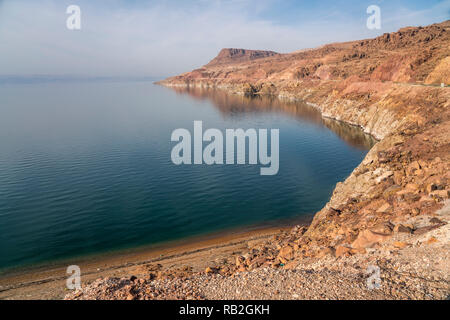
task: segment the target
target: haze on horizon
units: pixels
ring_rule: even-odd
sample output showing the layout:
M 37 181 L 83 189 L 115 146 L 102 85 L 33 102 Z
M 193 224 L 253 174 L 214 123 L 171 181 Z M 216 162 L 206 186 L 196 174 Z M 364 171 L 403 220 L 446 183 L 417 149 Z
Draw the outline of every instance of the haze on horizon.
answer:
M 444 21 L 450 19 L 450 0 L 432 0 L 428 1 L 406 0 L 321 1 L 317 4 L 310 1 L 278 0 L 216 0 L 212 1 L 204 0 L 185 1 L 179 0 L 95 0 L 0 0 L 0 75 L 37 75 L 132 76 L 145 76 L 164 77 L 189 71 L 207 63 L 223 48 L 233 47 L 238 48 L 271 50 L 279 52 L 289 52 L 333 42 L 371 38 L 387 32 L 397 31 L 400 27 L 425 25 Z M 67 7 L 74 4 L 80 6 L 82 28 L 76 32 L 66 29 Z M 377 5 L 381 8 L 382 30 L 369 30 L 366 26 L 367 15 L 366 10 L 369 5 Z

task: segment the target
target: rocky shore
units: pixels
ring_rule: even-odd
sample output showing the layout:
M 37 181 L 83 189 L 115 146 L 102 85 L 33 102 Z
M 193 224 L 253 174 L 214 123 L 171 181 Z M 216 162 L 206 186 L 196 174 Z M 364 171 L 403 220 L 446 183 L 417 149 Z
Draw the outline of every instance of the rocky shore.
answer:
M 450 89 L 446 84 L 450 84 L 450 21 L 425 27 L 410 27 L 373 39 L 327 45 L 316 49 L 284 54 L 271 52 L 224 49 L 213 61 L 201 68 L 160 82 L 164 86 L 225 90 L 231 94 L 270 95 L 282 99 L 301 100 L 319 109 L 323 116 L 358 126 L 379 140 L 362 162 L 344 182 L 338 184 L 329 202 L 315 217 L 310 226 L 298 226 L 287 232 L 281 232 L 268 239 L 247 242 L 247 251 L 233 254 L 223 261 L 208 266 L 203 270 L 193 270 L 189 265 L 177 270 L 155 264 L 147 264 L 141 276 L 113 277 L 98 279 L 80 290 L 67 295 L 66 299 L 447 299 L 450 295 L 450 214 L 449 189 L 450 169 Z M 377 289 L 370 288 L 368 281 L 377 271 Z

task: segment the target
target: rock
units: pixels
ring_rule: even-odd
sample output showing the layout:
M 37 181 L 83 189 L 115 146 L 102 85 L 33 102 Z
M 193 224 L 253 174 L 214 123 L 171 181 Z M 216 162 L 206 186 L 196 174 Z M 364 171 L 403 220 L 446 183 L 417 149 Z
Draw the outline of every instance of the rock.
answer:
M 435 224 L 445 225 L 446 223 L 435 217 L 434 217 L 430 219 L 430 223 Z
M 327 255 L 335 255 L 335 249 L 333 248 L 328 247 L 320 249 L 316 256 L 318 258 L 322 258 Z
M 402 224 L 399 224 L 394 227 L 394 232 L 401 233 L 411 233 L 413 232 L 413 228 L 411 228 L 408 226 L 406 226 Z
M 408 246 L 408 244 L 404 242 L 399 241 L 395 241 L 397 242 L 394 242 L 394 246 L 397 248 L 401 248 L 400 249 L 407 247 L 405 246 Z
M 230 268 L 226 266 L 225 266 L 220 269 L 220 273 L 225 275 L 230 273 Z
M 430 183 L 426 186 L 426 190 L 428 194 L 432 193 L 434 191 L 439 189 L 439 187 L 437 183 L 433 182 L 431 183 Z
M 430 225 L 432 226 L 427 226 L 415 229 L 413 233 L 415 235 L 419 235 L 424 234 L 440 227 L 442 226 L 440 225 Z
M 399 185 L 393 185 L 386 189 L 383 193 L 383 197 L 387 199 L 388 198 L 391 196 L 395 195 L 398 192 L 402 190 L 402 186 L 401 188 Z M 396 182 L 394 183 L 401 184 L 401 179 L 400 182 Z
M 291 270 L 295 269 L 298 265 L 298 262 L 294 261 L 293 261 L 286 263 L 283 268 L 283 269 L 287 270 Z
M 432 238 L 428 239 L 426 243 L 429 244 L 437 243 L 439 241 L 434 237 L 430 237 Z
M 439 198 L 444 199 L 450 198 L 449 197 L 450 190 L 437 190 L 430 193 L 430 196 Z
M 260 257 L 255 259 L 250 262 L 249 266 L 253 268 L 258 267 L 262 265 L 266 262 L 266 258 L 264 257 Z
M 383 234 L 391 234 L 393 230 L 394 226 L 391 222 L 382 222 L 384 223 L 380 223 L 369 229 L 372 231 L 376 233 Z
M 246 265 L 240 265 L 237 271 L 239 272 L 243 272 L 247 271 L 247 270 L 245 266 Z
M 414 161 L 407 167 L 406 172 L 409 176 L 410 175 L 414 174 L 414 171 L 417 170 L 421 169 L 420 165 L 418 161 Z
M 351 249 L 351 248 L 342 245 L 338 245 L 336 248 L 335 255 L 336 257 L 340 257 L 346 255 L 350 255 Z
M 388 171 L 384 173 L 380 176 L 376 178 L 376 183 L 378 183 L 378 184 L 390 177 L 394 175 L 395 174 L 391 171 Z
M 433 198 L 432 198 L 429 196 L 422 196 L 419 200 L 419 202 L 434 202 Z
M 279 258 L 282 258 L 286 260 L 290 260 L 294 258 L 294 251 L 292 247 L 288 246 L 285 246 L 281 248 L 279 254 Z
M 208 267 L 205 269 L 205 273 L 207 274 L 211 274 L 215 272 L 215 269 L 211 268 L 212 267 Z
M 352 248 L 371 248 L 375 246 L 375 245 L 379 243 L 387 240 L 391 238 L 391 235 L 387 234 L 383 234 L 374 232 L 370 230 L 364 230 L 359 233 L 357 238 L 352 244 Z
M 351 254 L 364 254 L 368 251 L 364 248 L 352 248 L 351 250 Z
M 379 207 L 377 211 L 378 213 L 382 213 L 387 212 L 390 208 L 391 207 L 389 203 L 385 203 L 385 204 Z
M 405 189 L 411 192 L 415 192 L 419 191 L 420 187 L 418 184 L 412 183 L 408 183 L 405 187 Z
M 393 177 L 395 184 L 400 185 L 401 185 L 403 180 L 404 176 L 403 172 L 399 171 L 395 171 L 394 174 L 394 179 Z
M 402 190 L 401 190 L 395 193 L 397 194 L 395 195 L 402 196 L 413 193 L 410 191 L 412 190 L 404 189 Z
M 236 256 L 236 258 L 235 263 L 237 267 L 239 267 L 243 264 L 245 260 L 244 257 L 240 256 Z

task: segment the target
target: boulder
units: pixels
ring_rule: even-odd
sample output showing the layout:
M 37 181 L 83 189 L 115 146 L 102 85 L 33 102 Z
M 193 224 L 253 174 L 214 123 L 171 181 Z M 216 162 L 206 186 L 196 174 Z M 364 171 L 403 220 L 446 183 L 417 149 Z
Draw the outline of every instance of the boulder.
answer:
M 399 224 L 394 227 L 394 232 L 401 233 L 411 233 L 413 232 L 413 228 L 412 228 L 408 226 L 406 226 L 402 224 Z
M 243 263 L 244 265 L 245 260 L 244 257 L 240 256 L 236 256 L 236 258 L 235 263 L 237 267 L 240 267 Z
M 346 255 L 350 255 L 351 252 L 351 248 L 342 245 L 338 245 L 336 248 L 335 255 L 336 257 L 340 257 Z
M 386 203 L 384 204 L 377 209 L 378 214 L 379 213 L 382 213 L 387 212 L 390 208 L 391 207 L 389 203 Z
M 437 190 L 430 193 L 430 196 L 438 198 L 445 199 L 449 198 L 449 196 L 450 190 Z
M 395 174 L 391 171 L 387 171 L 381 175 L 380 176 L 376 178 L 376 182 L 379 183 L 380 183 L 385 180 L 394 175 Z
M 286 260 L 290 260 L 294 258 L 294 251 L 292 247 L 290 246 L 285 246 L 281 248 L 278 256 L 283 259 Z
M 352 244 L 352 248 L 358 249 L 359 248 L 370 248 L 374 247 L 377 243 L 383 242 L 391 238 L 391 234 L 384 234 L 371 231 L 372 230 L 367 230 L 362 231 L 359 233 L 357 238 Z
M 394 242 L 394 247 L 401 249 L 402 249 L 408 246 L 408 244 L 404 242 L 399 241 L 395 241 L 397 242 Z

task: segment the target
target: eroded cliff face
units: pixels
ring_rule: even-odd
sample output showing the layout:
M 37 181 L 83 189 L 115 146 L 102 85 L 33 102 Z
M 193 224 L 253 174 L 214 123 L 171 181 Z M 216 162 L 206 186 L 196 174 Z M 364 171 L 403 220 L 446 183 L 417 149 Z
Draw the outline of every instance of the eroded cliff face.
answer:
M 327 45 L 319 48 L 286 54 L 266 53 L 257 55 L 252 59 L 239 50 L 235 51 L 236 59 L 227 49 L 209 64 L 199 69 L 159 82 L 166 86 L 222 89 L 234 94 L 255 95 L 272 95 L 282 99 L 301 100 L 320 110 L 323 116 L 358 126 L 381 141 L 368 153 L 364 160 L 344 182 L 338 184 L 328 204 L 317 214 L 307 232 L 286 242 L 286 246 L 294 248 L 292 257 L 321 254 L 325 248 L 345 247 L 348 254 L 375 245 L 394 231 L 385 225 L 393 226 L 412 217 L 423 214 L 431 214 L 442 207 L 449 195 L 450 133 L 450 91 L 449 85 L 450 65 L 450 20 L 442 23 L 423 27 L 410 27 L 372 39 Z

